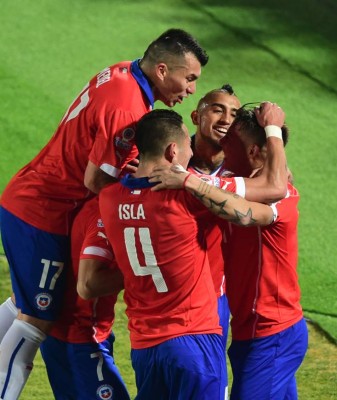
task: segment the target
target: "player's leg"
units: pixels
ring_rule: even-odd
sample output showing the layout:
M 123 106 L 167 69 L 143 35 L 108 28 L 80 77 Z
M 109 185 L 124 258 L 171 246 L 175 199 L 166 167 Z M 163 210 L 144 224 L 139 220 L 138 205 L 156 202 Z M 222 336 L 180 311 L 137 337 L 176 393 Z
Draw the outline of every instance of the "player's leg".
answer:
M 280 340 L 275 362 L 275 370 L 273 380 L 273 385 L 271 394 L 271 398 L 274 399 L 297 400 L 298 399 L 295 375 L 305 356 L 308 346 L 308 332 L 306 323 L 303 317 L 303 319 L 280 333 Z
M 2 340 L 7 331 L 12 324 L 13 322 L 16 318 L 18 314 L 18 310 L 11 297 L 9 297 L 5 302 L 0 305 L 0 322 L 1 320 L 0 327 L 0 344 Z
M 113 333 L 111 333 L 110 337 L 99 345 L 102 350 L 103 360 L 103 372 L 104 382 L 111 384 L 113 388 L 113 399 L 118 400 L 130 400 L 130 397 L 123 379 L 115 362 L 113 354 L 113 344 L 115 340 L 115 337 Z
M 74 379 L 72 384 L 76 389 L 78 396 L 73 398 L 79 400 L 91 400 L 95 398 L 100 398 L 110 400 L 130 400 L 126 387 L 114 362 L 111 352 L 111 345 L 108 339 L 100 343 L 74 344 L 69 344 L 69 349 L 68 354 Z
M 228 351 L 233 373 L 233 382 L 230 399 L 233 400 L 247 400 L 253 398 L 273 400 L 285 399 L 286 393 L 293 396 L 287 398 L 293 400 L 297 398 L 293 383 L 294 376 L 304 357 L 307 347 L 307 332 L 306 328 L 301 321 L 289 328 L 279 333 L 267 337 L 245 341 L 233 341 Z
M 169 399 L 169 389 L 166 384 L 162 367 L 158 361 L 158 349 L 160 345 L 155 346 L 143 349 L 131 349 L 131 356 L 132 366 L 135 372 L 135 377 L 137 389 L 137 395 L 135 400 L 165 400 Z
M 233 376 L 233 381 L 230 393 L 230 400 L 269 399 L 272 387 L 272 379 L 274 371 L 275 357 L 277 349 L 277 344 L 278 340 L 273 335 L 268 337 L 259 339 L 238 341 L 233 339 L 228 350 L 228 355 L 230 360 Z
M 0 345 L 0 398 L 9 399 L 16 399 L 23 388 L 33 367 L 33 361 L 40 344 L 44 339 L 47 331 L 56 317 L 63 293 L 63 277 L 62 270 L 69 257 L 67 236 L 53 235 L 39 230 L 25 223 L 0 207 L 1 219 L 1 232 L 4 249 L 9 263 L 13 290 L 17 307 L 21 312 L 18 317 L 9 328 L 3 338 Z
M 298 400 L 297 387 L 296 379 L 295 376 L 294 376 L 289 383 L 287 387 L 286 396 L 285 394 L 284 400 Z
M 166 341 L 160 345 L 159 358 L 167 386 L 169 389 L 169 399 L 182 400 L 187 399 L 196 400 L 200 399 L 207 400 L 223 400 L 225 397 L 225 361 L 223 341 L 221 335 L 212 334 L 204 335 L 190 335 L 182 336 Z
M 71 363 L 72 358 L 71 355 L 73 351 L 70 344 L 59 340 L 49 335 L 41 344 L 40 348 L 42 356 L 46 366 L 48 377 L 54 396 L 55 400 L 66 400 L 80 398 L 80 396 L 74 383 L 74 378 L 73 369 Z
M 136 400 L 201 400 L 223 400 L 225 396 L 225 362 L 223 342 L 221 335 L 212 335 L 187 335 L 168 340 L 158 345 L 149 348 L 131 351 L 132 364 L 136 375 L 137 392 Z

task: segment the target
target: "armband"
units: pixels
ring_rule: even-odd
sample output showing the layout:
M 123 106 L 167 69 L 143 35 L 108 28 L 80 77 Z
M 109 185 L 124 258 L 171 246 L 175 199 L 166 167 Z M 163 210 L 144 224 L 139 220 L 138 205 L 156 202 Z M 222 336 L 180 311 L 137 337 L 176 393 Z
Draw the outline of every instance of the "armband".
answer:
M 266 136 L 267 138 L 272 137 L 276 137 L 282 140 L 282 131 L 280 127 L 273 125 L 269 125 L 264 128 L 265 130 Z

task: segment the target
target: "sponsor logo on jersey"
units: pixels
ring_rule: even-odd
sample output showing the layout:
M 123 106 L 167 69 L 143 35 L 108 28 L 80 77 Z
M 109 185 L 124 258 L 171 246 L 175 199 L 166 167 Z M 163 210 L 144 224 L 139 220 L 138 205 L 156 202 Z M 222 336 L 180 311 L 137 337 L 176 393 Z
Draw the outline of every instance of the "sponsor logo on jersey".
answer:
M 100 228 L 104 227 L 104 225 L 102 219 L 98 219 L 97 222 L 97 227 Z
M 35 296 L 35 298 L 37 308 L 43 311 L 48 309 L 49 308 L 52 301 L 52 297 L 50 294 L 46 293 L 41 293 Z
M 96 392 L 99 398 L 99 399 L 108 400 L 112 399 L 113 393 L 113 388 L 109 385 L 101 385 L 97 390 L 97 392 Z

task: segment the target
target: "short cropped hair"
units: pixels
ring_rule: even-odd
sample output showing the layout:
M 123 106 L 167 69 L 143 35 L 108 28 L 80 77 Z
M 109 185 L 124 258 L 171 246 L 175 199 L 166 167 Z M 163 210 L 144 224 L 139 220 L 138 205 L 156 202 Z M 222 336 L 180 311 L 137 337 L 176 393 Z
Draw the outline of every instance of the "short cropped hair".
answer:
M 261 148 L 266 144 L 266 136 L 264 128 L 260 126 L 255 115 L 254 110 L 242 107 L 237 110 L 235 118 L 232 125 L 236 127 L 243 133 L 248 137 L 257 145 Z M 289 135 L 289 128 L 284 124 L 281 129 L 284 146 L 288 143 Z
M 233 88 L 230 84 L 226 83 L 219 88 L 213 89 L 206 93 L 199 101 L 197 106 L 197 110 L 199 110 L 201 106 L 202 108 L 203 103 L 207 103 L 209 97 L 213 94 L 219 92 L 226 93 L 230 95 L 236 96 L 236 94 L 234 92 Z
M 208 55 L 193 36 L 181 29 L 169 29 L 162 34 L 150 44 L 144 54 L 143 59 L 145 59 L 152 63 L 162 62 L 167 60 L 168 56 L 183 57 L 188 53 L 192 53 L 198 60 L 203 67 L 208 63 Z
M 183 120 L 181 115 L 172 110 L 164 109 L 156 109 L 144 115 L 139 121 L 136 129 L 135 140 L 140 156 L 140 157 L 153 158 L 161 157 L 163 155 L 168 144 L 173 141 L 179 141 L 185 138 L 185 133 L 183 129 Z

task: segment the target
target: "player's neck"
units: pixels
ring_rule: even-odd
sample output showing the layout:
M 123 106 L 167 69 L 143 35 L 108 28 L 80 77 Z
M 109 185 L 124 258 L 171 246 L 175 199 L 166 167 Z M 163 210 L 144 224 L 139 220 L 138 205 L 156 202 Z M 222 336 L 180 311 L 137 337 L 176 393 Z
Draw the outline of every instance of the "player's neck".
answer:
M 155 167 L 161 165 L 161 166 L 166 165 L 171 165 L 166 159 L 162 159 L 164 160 L 146 161 L 140 162 L 136 172 L 132 175 L 136 178 L 148 177 L 152 172 Z
M 208 142 L 205 141 L 198 137 L 196 137 L 192 147 L 193 155 L 190 161 L 190 165 L 205 173 L 210 173 L 220 166 L 224 160 L 224 154 L 222 150 L 217 146 L 213 146 Z

